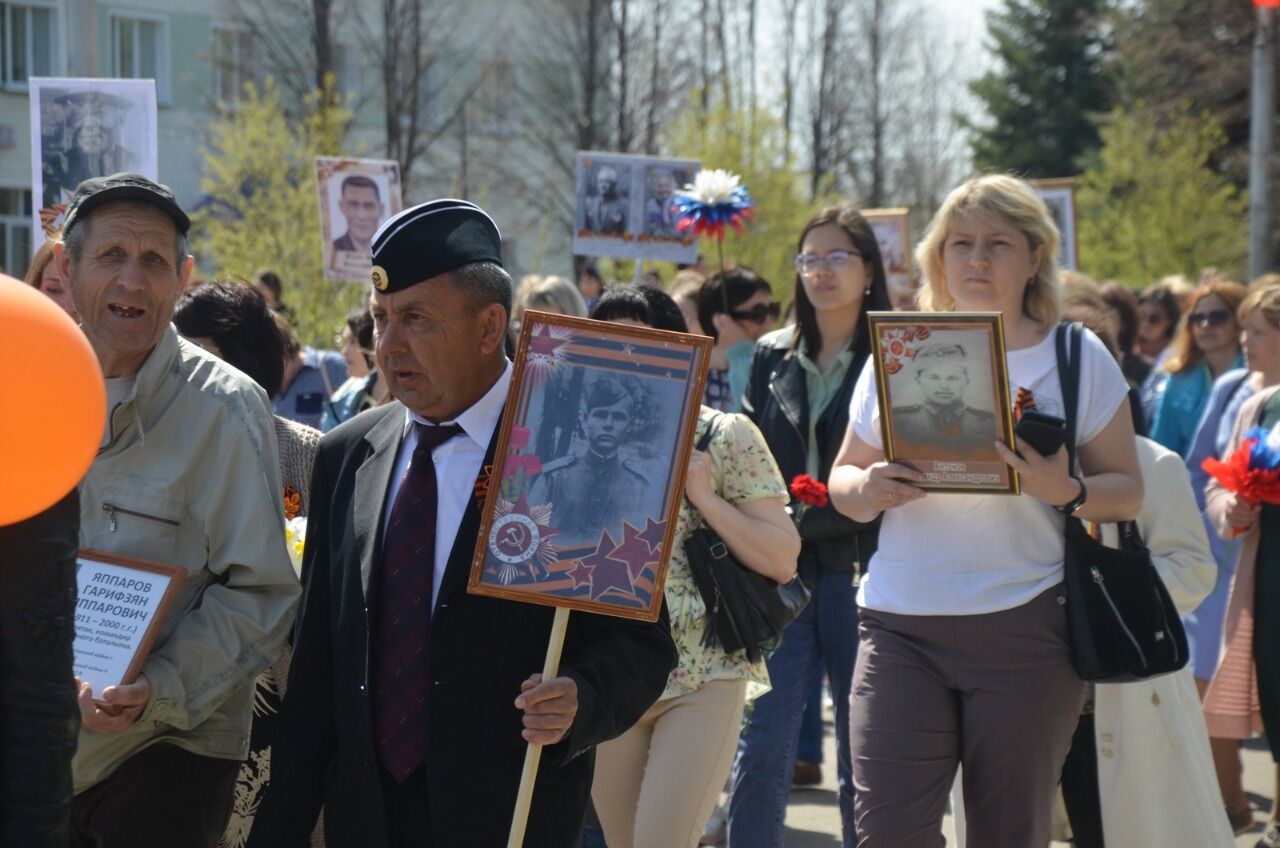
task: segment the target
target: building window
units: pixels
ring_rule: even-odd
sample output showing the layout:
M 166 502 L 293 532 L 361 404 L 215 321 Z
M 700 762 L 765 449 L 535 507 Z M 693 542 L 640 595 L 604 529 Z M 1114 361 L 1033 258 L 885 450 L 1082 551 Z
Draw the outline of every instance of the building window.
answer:
M 2 69 L 3 83 L 6 88 L 26 89 L 28 78 L 34 76 L 57 76 L 57 33 L 55 9 L 51 7 L 0 3 L 0 50 L 3 54 Z
M 32 195 L 29 189 L 0 188 L 0 267 L 7 273 L 20 279 L 24 277 L 32 254 Z
M 118 78 L 155 79 L 157 102 L 167 103 L 169 98 L 167 32 L 166 21 L 160 18 L 112 16 L 112 64 L 113 75 Z
M 362 52 L 356 48 L 342 44 L 331 45 L 332 69 L 335 79 L 336 92 L 343 97 L 358 98 L 361 93 L 362 72 L 361 63 Z
M 217 101 L 225 105 L 237 102 L 242 95 L 247 82 L 260 82 L 260 75 L 254 71 L 260 64 L 253 61 L 253 35 L 247 30 L 229 27 L 216 27 L 213 31 L 214 52 L 213 56 L 214 92 Z
M 506 60 L 495 60 L 486 67 L 477 92 L 479 117 L 479 131 L 501 136 L 511 135 L 519 131 L 520 125 L 517 70 L 514 64 Z

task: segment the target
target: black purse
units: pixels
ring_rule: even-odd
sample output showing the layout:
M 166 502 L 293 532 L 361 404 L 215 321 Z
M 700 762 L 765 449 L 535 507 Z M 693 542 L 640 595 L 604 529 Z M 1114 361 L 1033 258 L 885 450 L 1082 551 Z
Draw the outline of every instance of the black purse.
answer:
M 1073 664 L 1078 676 L 1087 681 L 1113 683 L 1140 680 L 1176 671 L 1186 666 L 1189 654 L 1185 631 L 1177 611 L 1134 522 L 1118 523 L 1121 548 L 1111 548 L 1092 538 L 1079 518 L 1067 515 L 1065 531 L 1065 591 Z M 1070 467 L 1076 469 L 1075 442 L 1082 326 L 1075 322 L 1057 327 L 1057 361 L 1067 424 L 1067 444 Z M 1070 357 L 1065 356 L 1069 338 Z
M 704 645 L 720 644 L 729 655 L 744 650 L 752 662 L 758 662 L 780 644 L 784 629 L 798 616 L 810 599 L 810 592 L 797 575 L 783 585 L 737 563 L 718 534 L 704 524 L 691 530 L 683 545 L 691 572 L 707 611 L 707 624 Z M 721 416 L 716 415 L 695 447 L 701 451 L 705 450 L 716 432 Z

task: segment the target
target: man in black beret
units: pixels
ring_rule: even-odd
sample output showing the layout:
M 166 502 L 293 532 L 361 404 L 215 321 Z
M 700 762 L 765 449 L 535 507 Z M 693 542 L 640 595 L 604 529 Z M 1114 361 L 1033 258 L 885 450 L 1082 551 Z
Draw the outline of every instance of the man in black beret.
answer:
M 500 233 L 485 211 L 463 200 L 439 200 L 406 210 L 385 222 L 371 244 L 376 359 L 396 401 L 360 415 L 325 436 L 316 459 L 303 573 L 304 598 L 270 783 L 250 839 L 251 847 L 306 846 L 322 802 L 328 848 L 394 848 L 505 845 L 527 743 L 545 744 L 525 844 L 553 848 L 578 844 L 593 771 L 594 745 L 623 733 L 659 697 L 676 659 L 665 616 L 655 625 L 581 613 L 571 616 L 559 676 L 543 682 L 540 675 L 554 614 L 550 608 L 466 594 L 465 588 L 481 522 L 475 487 L 491 460 L 513 369 L 504 352 L 512 281 L 501 265 Z

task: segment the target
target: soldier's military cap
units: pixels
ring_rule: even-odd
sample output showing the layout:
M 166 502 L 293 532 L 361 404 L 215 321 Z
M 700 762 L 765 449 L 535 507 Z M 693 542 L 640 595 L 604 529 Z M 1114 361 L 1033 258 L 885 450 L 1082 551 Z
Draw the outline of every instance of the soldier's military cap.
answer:
M 922 346 L 916 351 L 914 358 L 915 363 L 919 366 L 950 361 L 965 360 L 967 355 L 965 349 L 960 344 L 952 343 L 935 343 Z
M 486 262 L 501 265 L 501 235 L 492 218 L 479 207 L 465 200 L 440 199 L 409 208 L 388 219 L 374 235 L 371 246 L 372 262 L 372 283 L 379 291 L 394 292 L 473 263 Z

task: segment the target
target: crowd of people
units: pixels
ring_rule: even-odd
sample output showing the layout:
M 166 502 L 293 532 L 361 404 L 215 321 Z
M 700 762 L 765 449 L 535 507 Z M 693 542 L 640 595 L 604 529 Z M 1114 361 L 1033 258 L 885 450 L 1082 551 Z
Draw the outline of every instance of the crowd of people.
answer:
M 1074 450 L 1043 456 L 1022 440 L 990 447 L 1021 478 L 1020 496 L 926 492 L 920 471 L 886 458 L 866 313 L 892 309 L 877 237 L 853 205 L 818 209 L 796 236 L 794 300 L 783 309 L 773 283 L 746 266 L 680 268 L 671 281 L 607 285 L 595 263 L 581 262 L 579 277 L 508 276 L 494 219 L 468 201 L 436 200 L 396 214 L 371 239 L 375 284 L 322 351 L 296 337 L 279 272 L 193 285 L 187 216 L 164 185 L 122 173 L 80 183 L 60 235 L 37 250 L 25 278 L 77 320 L 103 368 L 109 412 L 98 455 L 79 488 L 52 509 L 0 531 L 0 547 L 26 567 L 0 573 L 0 843 L 27 846 L 440 846 L 505 844 L 526 745 L 544 745 L 524 843 L 533 846 L 783 846 L 789 790 L 821 769 L 823 696 L 835 711 L 837 805 L 846 847 L 937 848 L 949 804 L 963 845 L 1036 847 L 1069 835 L 1077 846 L 1225 848 L 1256 823 L 1240 779 L 1240 741 L 1261 733 L 1280 759 L 1280 556 L 1280 507 L 1246 501 L 1203 471 L 1204 459 L 1231 456 L 1253 426 L 1280 431 L 1280 275 L 1241 284 L 1208 270 L 1200 280 L 1096 281 L 1058 268 L 1059 234 L 1043 201 L 1020 179 L 990 174 L 959 185 L 936 211 L 918 248 L 920 310 L 1000 313 L 1011 389 L 1048 414 L 1064 411 L 1055 338 L 1064 320 L 1084 323 Z M 481 516 L 475 492 L 493 458 L 520 326 L 528 309 L 709 336 L 714 343 L 657 623 L 575 614 L 556 677 L 541 676 L 552 610 L 465 592 Z M 1087 685 L 1073 668 L 1063 578 L 1065 515 L 1087 520 L 1113 546 L 1118 522 L 1135 521 L 1186 628 L 1192 658 L 1183 671 L 1136 683 Z M 137 680 L 97 691 L 71 674 L 77 548 L 180 565 L 188 575 Z M 760 661 L 717 644 L 683 542 L 702 526 L 716 532 L 739 565 L 781 584 L 799 578 L 812 599 Z M 827 485 L 830 502 L 801 508 L 787 485 L 804 474 Z M 290 558 L 285 522 L 308 518 L 301 561 Z M 1256 845 L 1280 848 L 1280 809 L 1274 806 Z

